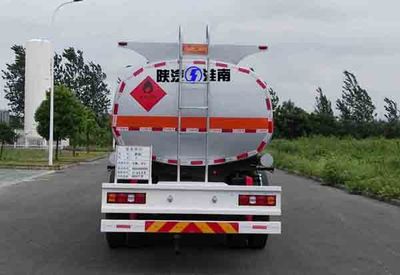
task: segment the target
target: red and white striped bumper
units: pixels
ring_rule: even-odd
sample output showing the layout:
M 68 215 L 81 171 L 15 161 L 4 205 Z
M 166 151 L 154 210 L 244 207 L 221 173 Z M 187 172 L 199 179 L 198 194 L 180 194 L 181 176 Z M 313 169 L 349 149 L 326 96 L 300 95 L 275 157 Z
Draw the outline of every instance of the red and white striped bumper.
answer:
M 121 232 L 144 233 L 190 234 L 281 234 L 281 222 L 274 221 L 268 222 L 220 221 L 179 221 L 143 220 L 111 220 L 103 219 L 101 222 L 101 232 Z

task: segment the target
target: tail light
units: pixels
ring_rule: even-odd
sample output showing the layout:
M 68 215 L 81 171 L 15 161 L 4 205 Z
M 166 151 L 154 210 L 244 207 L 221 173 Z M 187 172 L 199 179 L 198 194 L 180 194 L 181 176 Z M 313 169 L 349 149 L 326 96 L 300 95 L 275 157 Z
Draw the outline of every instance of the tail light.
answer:
M 276 195 L 239 195 L 239 202 L 238 202 L 240 206 L 276 206 Z
M 122 204 L 145 204 L 146 202 L 146 194 L 144 193 L 107 193 L 107 203 Z

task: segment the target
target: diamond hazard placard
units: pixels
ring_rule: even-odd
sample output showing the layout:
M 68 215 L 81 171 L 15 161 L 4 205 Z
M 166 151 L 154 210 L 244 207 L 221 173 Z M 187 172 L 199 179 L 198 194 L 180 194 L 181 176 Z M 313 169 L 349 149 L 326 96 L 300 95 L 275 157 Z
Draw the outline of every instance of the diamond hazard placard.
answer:
M 149 76 L 147 76 L 136 88 L 132 90 L 131 95 L 148 113 L 166 94 L 166 92 Z

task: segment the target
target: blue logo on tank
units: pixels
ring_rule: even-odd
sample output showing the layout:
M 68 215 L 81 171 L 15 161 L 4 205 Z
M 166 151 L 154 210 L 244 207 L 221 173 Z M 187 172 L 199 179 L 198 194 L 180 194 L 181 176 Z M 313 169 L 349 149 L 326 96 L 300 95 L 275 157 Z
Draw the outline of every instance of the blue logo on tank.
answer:
M 186 81 L 191 82 L 195 82 L 202 81 L 203 77 L 203 70 L 196 66 L 192 66 L 188 68 L 187 68 L 184 75 Z

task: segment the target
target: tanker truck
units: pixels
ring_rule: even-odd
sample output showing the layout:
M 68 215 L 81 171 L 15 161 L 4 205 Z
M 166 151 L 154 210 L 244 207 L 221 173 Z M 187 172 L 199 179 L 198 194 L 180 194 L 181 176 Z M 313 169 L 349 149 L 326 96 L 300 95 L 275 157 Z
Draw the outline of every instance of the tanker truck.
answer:
M 267 83 L 250 68 L 238 65 L 245 57 L 267 51 L 267 46 L 211 44 L 207 26 L 205 43 L 184 43 L 181 29 L 179 29 L 179 41 L 175 43 L 119 42 L 119 47 L 135 51 L 147 60 L 143 65 L 135 68 L 128 67 L 129 72 L 122 75 L 113 101 L 112 130 L 117 148 L 110 158 L 110 181 L 102 184 L 101 231 L 105 233 L 109 247 L 114 248 L 126 245 L 127 240 L 139 245 L 143 238 L 157 234 L 171 234 L 177 239 L 183 234 L 223 234 L 229 247 L 265 248 L 269 234 L 281 234 L 281 222 L 272 218 L 281 215 L 281 187 L 271 185 L 269 173 L 273 171 L 273 160 L 269 154 L 264 154 L 264 150 L 270 141 L 273 133 L 273 115 L 271 102 L 267 89 Z

